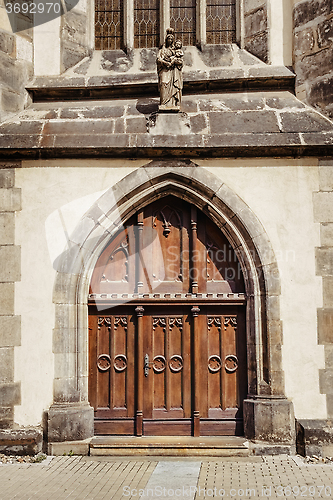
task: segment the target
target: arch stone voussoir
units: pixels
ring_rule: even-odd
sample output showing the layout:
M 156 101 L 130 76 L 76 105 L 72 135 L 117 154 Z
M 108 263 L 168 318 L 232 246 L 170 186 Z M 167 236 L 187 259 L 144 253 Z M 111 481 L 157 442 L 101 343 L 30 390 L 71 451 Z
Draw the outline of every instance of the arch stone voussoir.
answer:
M 160 197 L 172 194 L 193 204 L 203 211 L 220 227 L 234 248 L 240 261 L 246 283 L 247 309 L 248 399 L 244 401 L 245 433 L 249 439 L 283 443 L 290 447 L 294 441 L 292 404 L 284 397 L 284 381 L 281 358 L 282 330 L 279 301 L 280 281 L 278 266 L 272 246 L 263 226 L 251 209 L 239 196 L 214 174 L 188 160 L 161 160 L 152 162 L 135 170 L 105 192 L 86 214 L 70 238 L 73 246 L 70 253 L 65 252 L 59 259 L 54 290 L 54 301 L 56 305 L 56 325 L 54 337 L 54 350 L 57 354 L 59 364 L 62 352 L 64 357 L 64 366 L 68 365 L 68 375 L 63 369 L 54 380 L 54 402 L 49 411 L 49 440 L 59 441 L 84 439 L 93 435 L 93 409 L 89 406 L 87 390 L 88 370 L 87 362 L 88 328 L 87 322 L 88 312 L 87 302 L 90 278 L 100 252 L 110 238 L 126 220 L 140 208 Z M 69 363 L 68 348 L 76 352 L 75 376 L 73 378 L 73 363 Z M 66 342 L 61 342 L 61 335 L 68 337 Z

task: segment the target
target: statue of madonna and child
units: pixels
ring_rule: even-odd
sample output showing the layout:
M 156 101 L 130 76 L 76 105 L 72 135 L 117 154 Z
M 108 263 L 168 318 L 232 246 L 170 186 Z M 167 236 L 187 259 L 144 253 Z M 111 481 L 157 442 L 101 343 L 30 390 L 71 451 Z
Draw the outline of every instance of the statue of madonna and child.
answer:
M 158 85 L 160 96 L 160 102 L 159 111 L 172 112 L 176 112 L 180 111 L 180 106 L 182 93 L 183 83 L 182 73 L 184 53 L 183 53 L 181 40 L 175 40 L 174 31 L 172 28 L 167 28 L 165 42 L 158 53 L 157 59 Z

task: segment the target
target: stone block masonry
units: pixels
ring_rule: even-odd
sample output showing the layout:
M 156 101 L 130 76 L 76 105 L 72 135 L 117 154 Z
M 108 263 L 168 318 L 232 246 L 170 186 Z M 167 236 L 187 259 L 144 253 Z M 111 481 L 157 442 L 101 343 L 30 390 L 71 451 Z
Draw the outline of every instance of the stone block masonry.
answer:
M 31 101 L 28 93 L 25 89 L 28 82 L 33 76 L 33 50 L 32 37 L 29 29 L 16 33 L 12 33 L 12 28 L 5 10 L 5 2 L 1 2 L 0 5 L 0 123 L 16 113 L 23 110 Z M 27 22 L 27 20 L 21 19 L 18 14 L 15 18 L 17 23 Z M 20 24 L 21 30 L 28 27 Z
M 15 212 L 21 209 L 21 194 L 20 189 L 15 188 L 15 168 L 20 166 L 20 163 L 0 162 L 0 169 L 0 429 L 10 428 L 14 420 L 14 405 L 20 404 L 21 396 L 20 383 L 14 381 L 14 352 L 15 346 L 19 346 L 21 342 L 21 330 L 20 317 L 14 315 L 14 290 L 15 282 L 20 280 L 20 247 L 15 245 L 14 233 L 15 229 Z
M 298 420 L 297 425 L 297 436 L 298 452 L 307 455 L 325 455 L 327 448 L 332 447 L 333 439 L 332 427 L 333 409 L 333 263 L 333 214 L 332 210 L 333 202 L 333 158 L 321 158 L 319 162 L 319 191 L 313 194 L 314 221 L 320 224 L 320 247 L 316 248 L 316 275 L 322 277 L 323 291 L 323 307 L 317 310 L 318 345 L 324 345 L 325 353 L 325 368 L 319 370 L 319 383 L 320 393 L 325 394 L 327 403 L 327 420 Z M 307 18 L 304 12 L 302 19 Z
M 333 118 L 333 69 L 332 65 L 333 51 L 333 17 L 332 2 L 329 0 L 308 0 L 297 3 L 294 8 L 294 47 L 293 52 L 294 68 L 297 76 L 296 87 L 298 97 L 325 113 L 329 117 Z

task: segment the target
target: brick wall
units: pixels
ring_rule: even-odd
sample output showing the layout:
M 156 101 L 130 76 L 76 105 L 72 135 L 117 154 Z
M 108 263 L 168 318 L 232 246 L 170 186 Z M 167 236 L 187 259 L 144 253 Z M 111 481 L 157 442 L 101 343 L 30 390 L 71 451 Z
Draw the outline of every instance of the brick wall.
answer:
M 293 22 L 294 28 L 294 42 L 293 53 L 294 67 L 297 77 L 296 85 L 298 97 L 333 118 L 333 0 L 306 0 L 296 4 L 294 8 Z

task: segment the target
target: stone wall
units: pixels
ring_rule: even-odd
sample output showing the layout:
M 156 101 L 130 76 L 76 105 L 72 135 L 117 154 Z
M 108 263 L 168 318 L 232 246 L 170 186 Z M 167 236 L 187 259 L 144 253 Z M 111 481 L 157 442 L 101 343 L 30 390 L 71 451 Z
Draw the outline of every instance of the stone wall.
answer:
M 15 245 L 15 212 L 21 210 L 21 190 L 15 187 L 15 167 L 18 165 L 3 161 L 0 165 L 0 428 L 9 428 L 14 422 L 14 405 L 21 404 L 21 387 L 19 382 L 14 382 L 14 347 L 21 345 L 21 330 L 20 317 L 14 314 L 14 290 L 15 282 L 20 280 L 21 275 L 20 264 L 20 247 Z
M 29 20 L 22 19 L 18 16 L 10 19 L 6 12 L 3 0 L 0 0 L 0 123 L 15 113 L 22 110 L 30 101 L 29 96 L 25 89 L 27 82 L 32 79 L 33 73 L 33 59 L 32 32 L 28 29 L 15 33 L 16 29 L 25 28 L 29 25 Z
M 267 1 L 268 0 L 244 0 L 244 48 L 257 57 L 266 63 L 269 62 L 268 35 Z
M 321 229 L 321 245 L 316 251 L 316 271 L 317 275 L 322 276 L 323 286 L 323 307 L 318 310 L 318 343 L 325 346 L 325 369 L 320 370 L 320 392 L 326 394 L 328 418 L 333 418 L 333 159 L 324 159 L 320 161 L 319 172 L 319 192 L 314 193 L 314 211 L 315 221 L 320 223 Z
M 293 53 L 294 67 L 297 77 L 296 85 L 297 87 L 297 96 L 323 112 L 333 119 L 333 5 L 332 0 L 305 0 L 296 4 L 294 8 L 293 22 L 294 24 L 294 46 Z
M 84 11 L 74 8 L 61 17 L 61 70 L 64 71 L 74 66 L 86 56 L 92 53 L 92 51 L 89 47 L 89 26 L 88 28 L 89 17 Z

